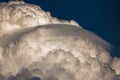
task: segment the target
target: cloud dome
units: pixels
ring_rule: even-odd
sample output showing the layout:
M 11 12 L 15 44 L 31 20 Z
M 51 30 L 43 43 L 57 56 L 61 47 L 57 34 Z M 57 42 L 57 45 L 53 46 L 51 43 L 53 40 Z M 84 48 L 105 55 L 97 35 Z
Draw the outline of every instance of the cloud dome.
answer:
M 36 5 L 28 4 L 22 1 L 10 1 L 6 3 L 4 2 L 0 3 L 0 18 L 1 16 L 0 23 L 0 80 L 118 80 L 120 72 L 119 71 L 119 62 L 120 60 L 116 58 L 115 59 L 110 56 L 108 48 L 109 50 L 111 46 L 111 45 L 93 33 L 82 28 L 78 25 L 78 23 L 73 20 L 72 21 L 60 20 L 51 16 L 49 12 L 46 12 Z

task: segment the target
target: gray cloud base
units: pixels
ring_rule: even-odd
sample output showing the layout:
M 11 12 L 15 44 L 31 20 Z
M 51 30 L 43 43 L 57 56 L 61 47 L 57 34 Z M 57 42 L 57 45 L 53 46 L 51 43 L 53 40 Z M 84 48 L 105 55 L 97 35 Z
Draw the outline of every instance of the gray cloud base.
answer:
M 1 35 L 0 36 L 0 80 L 119 80 L 120 71 L 119 70 L 120 62 L 119 58 L 112 58 L 109 54 L 109 50 L 111 46 L 111 45 L 102 39 L 97 36 L 93 33 L 79 27 L 77 23 L 73 22 L 71 23 L 67 21 L 62 21 L 54 18 L 49 15 L 37 6 L 24 3 L 25 2 L 17 1 L 11 1 L 7 3 L 1 3 L 0 6 L 1 12 L 0 31 Z

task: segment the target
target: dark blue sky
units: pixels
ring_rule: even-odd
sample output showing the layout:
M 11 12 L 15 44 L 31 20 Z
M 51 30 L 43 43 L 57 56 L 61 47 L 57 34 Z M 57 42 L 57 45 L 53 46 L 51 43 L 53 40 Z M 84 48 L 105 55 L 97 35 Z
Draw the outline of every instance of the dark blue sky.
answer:
M 23 0 L 26 2 L 39 5 L 43 9 L 47 11 L 50 11 L 52 15 L 53 16 L 57 17 L 61 19 L 65 19 L 69 20 L 73 19 L 77 21 L 80 25 L 86 29 L 87 29 L 95 33 L 113 45 L 114 47 L 113 49 L 114 51 L 112 55 L 120 57 L 120 25 L 120 0 Z M 6 0 L 2 0 L 0 1 L 4 1 Z

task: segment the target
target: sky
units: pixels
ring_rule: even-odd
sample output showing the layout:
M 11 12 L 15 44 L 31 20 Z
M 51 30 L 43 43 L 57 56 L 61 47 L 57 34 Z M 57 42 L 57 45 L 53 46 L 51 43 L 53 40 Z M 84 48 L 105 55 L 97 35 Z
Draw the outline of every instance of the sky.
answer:
M 50 12 L 52 16 L 56 17 L 60 19 L 72 20 L 70 19 L 72 19 L 76 21 L 84 28 L 93 32 L 101 37 L 107 41 L 114 46 L 113 51 L 112 53 L 111 51 L 112 56 L 115 56 L 120 57 L 120 35 L 120 16 L 120 0 L 24 0 L 25 2 L 34 4 L 38 5 L 43 9 Z M 7 0 L 0 0 L 3 1 L 9 1 Z

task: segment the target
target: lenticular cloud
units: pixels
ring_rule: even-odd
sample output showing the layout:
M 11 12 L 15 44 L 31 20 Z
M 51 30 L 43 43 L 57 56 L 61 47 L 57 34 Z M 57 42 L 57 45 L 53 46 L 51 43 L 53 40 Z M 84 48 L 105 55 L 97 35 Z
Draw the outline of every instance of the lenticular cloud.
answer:
M 51 16 L 49 12 L 46 12 L 36 5 L 28 4 L 22 1 L 10 1 L 6 3 L 1 1 L 0 5 L 0 80 L 119 80 L 120 78 L 120 59 L 118 58 L 112 58 L 109 54 L 109 50 L 111 46 L 111 45 L 93 33 L 82 28 L 73 20 L 69 21 L 64 20 L 60 20 Z

